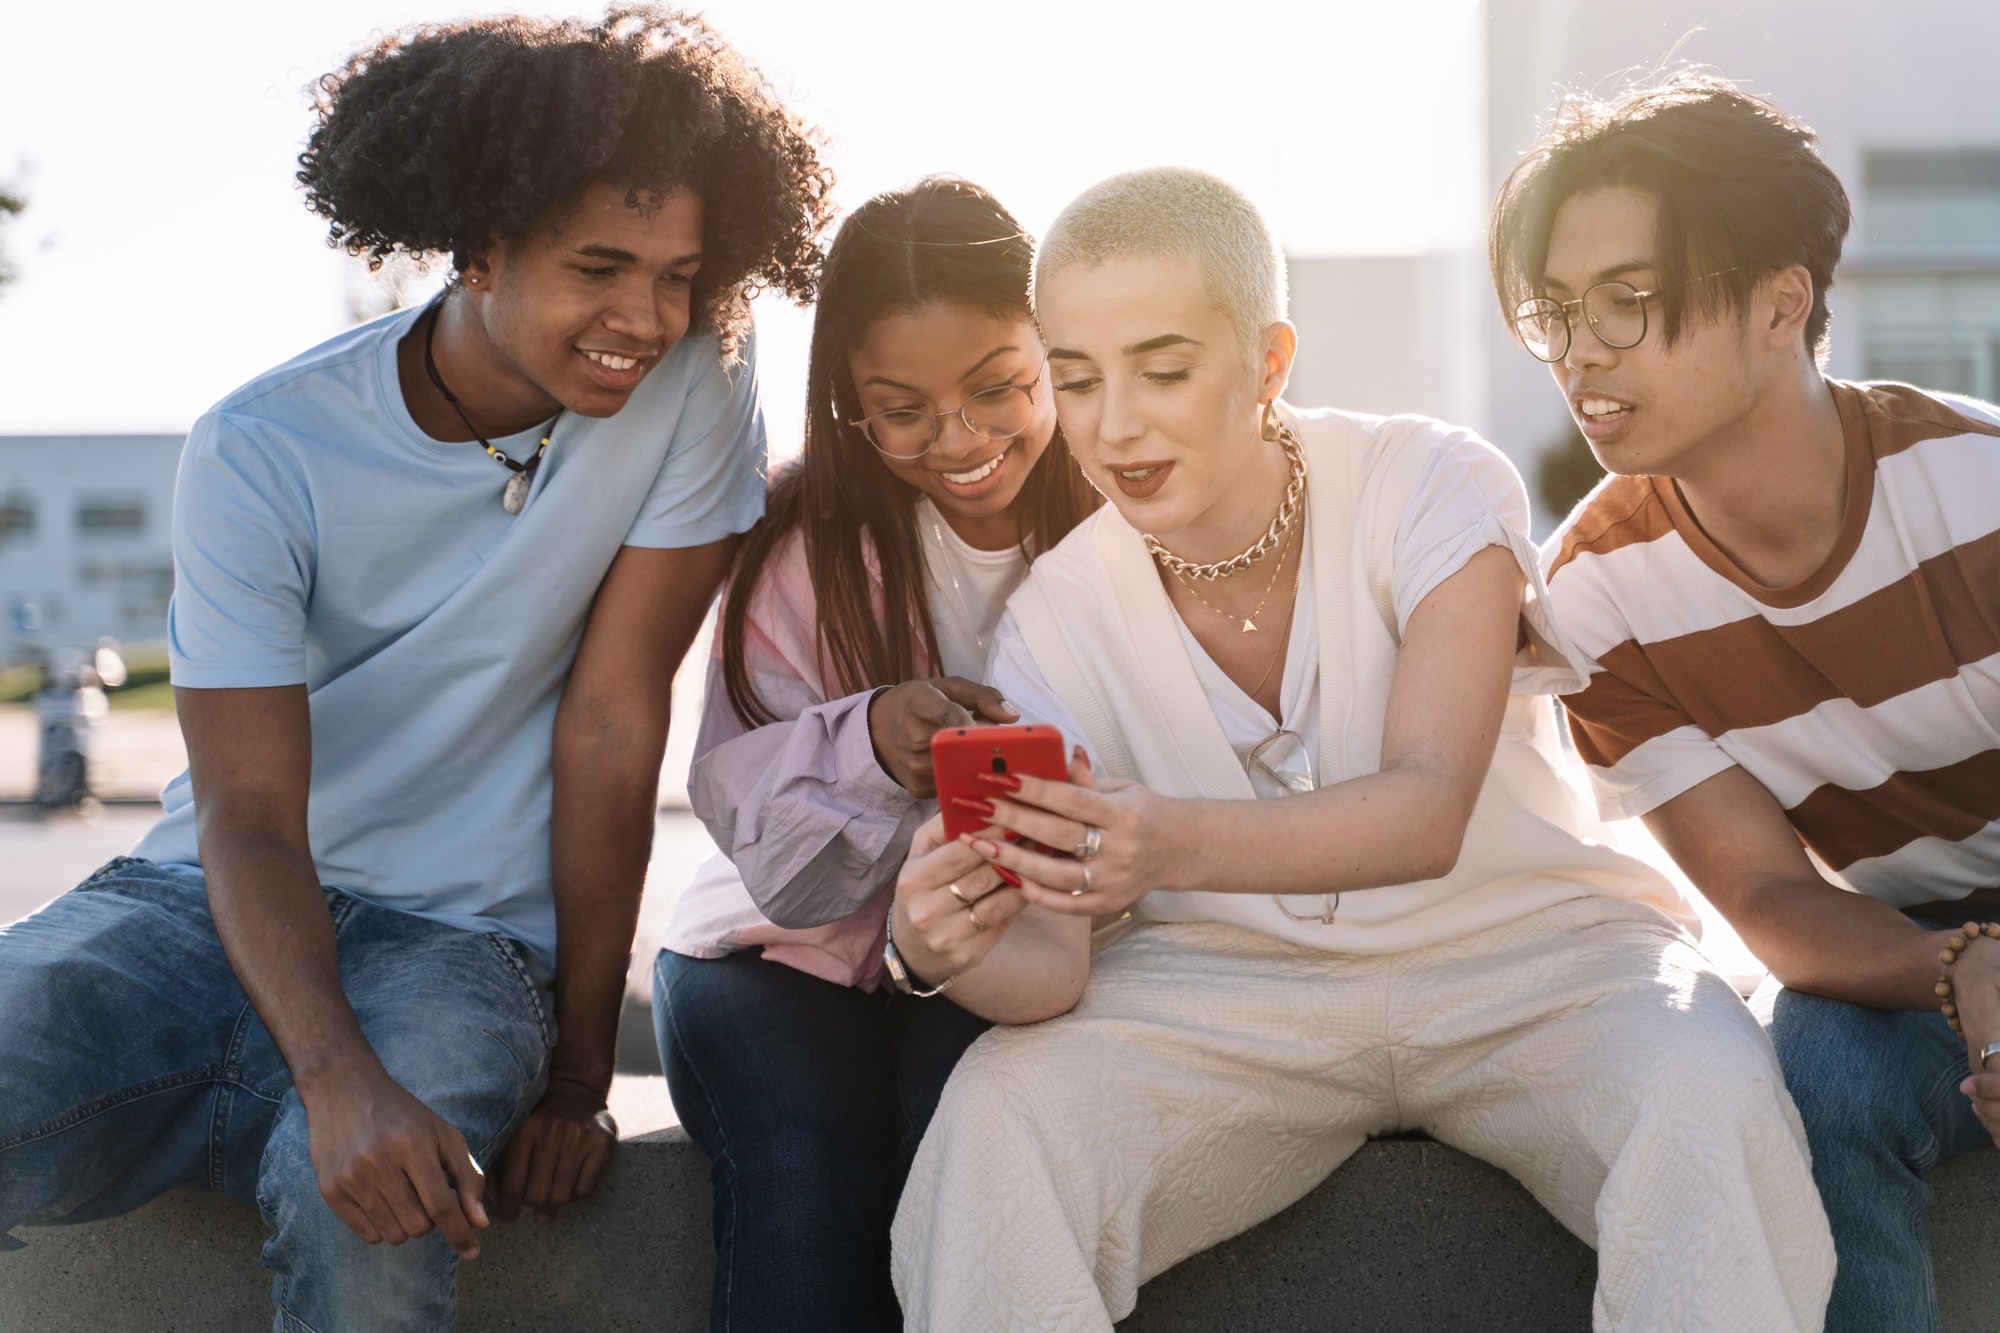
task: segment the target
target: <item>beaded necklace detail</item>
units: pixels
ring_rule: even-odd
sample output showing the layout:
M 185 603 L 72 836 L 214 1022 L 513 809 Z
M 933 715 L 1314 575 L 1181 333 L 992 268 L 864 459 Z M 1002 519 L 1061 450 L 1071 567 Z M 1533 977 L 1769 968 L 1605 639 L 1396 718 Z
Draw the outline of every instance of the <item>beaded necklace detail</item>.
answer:
M 1268 555 L 1276 544 L 1287 535 L 1296 519 L 1304 496 L 1306 476 L 1306 461 L 1302 445 L 1295 431 L 1281 419 L 1275 419 L 1277 437 L 1287 457 L 1290 473 L 1286 490 L 1279 509 L 1265 532 L 1245 550 L 1226 560 L 1202 564 L 1188 561 L 1174 554 L 1150 534 L 1141 534 L 1146 548 L 1160 564 L 1178 576 L 1212 582 L 1244 570 Z
M 519 515 L 525 507 L 534 478 L 552 438 L 553 421 L 549 431 L 544 433 L 535 452 L 525 461 L 517 461 L 499 450 L 473 426 L 458 399 L 446 386 L 436 365 L 433 350 L 434 336 L 442 304 L 434 307 L 428 316 L 424 345 L 424 365 L 428 378 L 444 397 L 464 426 L 489 455 L 511 473 L 502 495 L 503 508 L 510 515 Z

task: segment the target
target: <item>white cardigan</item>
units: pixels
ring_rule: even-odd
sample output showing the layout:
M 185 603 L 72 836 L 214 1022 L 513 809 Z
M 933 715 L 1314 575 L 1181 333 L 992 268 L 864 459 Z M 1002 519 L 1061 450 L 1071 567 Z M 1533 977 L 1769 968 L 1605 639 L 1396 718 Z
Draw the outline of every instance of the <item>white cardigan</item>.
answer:
M 1583 789 L 1580 765 L 1562 748 L 1548 693 L 1577 687 L 1573 647 L 1550 617 L 1534 549 L 1526 535 L 1505 527 L 1509 546 L 1530 581 L 1523 621 L 1528 633 L 1494 760 L 1472 815 L 1456 867 L 1440 879 L 1346 893 L 1333 924 L 1289 921 L 1267 894 L 1156 891 L 1138 900 L 1131 912 L 1144 921 L 1223 921 L 1322 949 L 1367 954 L 1398 952 L 1465 936 L 1581 895 L 1602 894 L 1649 903 L 1679 922 L 1693 922 L 1692 911 L 1664 875 L 1613 848 Z M 1035 666 L 1071 715 L 1103 771 L 1175 798 L 1254 799 L 1253 790 L 1198 681 L 1155 566 L 1136 531 L 1107 505 L 1036 563 L 1008 605 Z M 1305 447 L 1320 671 L 1319 781 L 1322 787 L 1378 770 L 1386 705 L 1399 650 L 1389 598 L 1394 533 L 1428 456 L 1454 428 L 1422 417 L 1385 418 L 1285 409 Z M 1287 899 L 1294 913 L 1316 915 L 1323 907 L 1316 895 Z

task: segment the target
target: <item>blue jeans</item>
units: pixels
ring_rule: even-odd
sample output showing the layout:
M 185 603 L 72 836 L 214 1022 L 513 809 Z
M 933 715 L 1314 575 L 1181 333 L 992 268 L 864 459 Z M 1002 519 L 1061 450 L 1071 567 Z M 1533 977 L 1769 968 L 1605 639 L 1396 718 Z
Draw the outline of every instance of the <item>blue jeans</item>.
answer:
M 913 1156 L 959 1055 L 990 1025 L 942 997 L 923 999 L 838 986 L 745 950 L 709 961 L 661 951 L 653 975 L 655 1024 L 672 1098 L 687 1132 L 712 1160 L 717 1261 L 710 1312 L 714 1333 L 879 1333 L 902 1326 L 889 1274 L 889 1226 Z
M 219 945 L 200 872 L 120 857 L 43 910 L 0 930 L 0 1250 L 21 1246 L 5 1232 L 17 1226 L 91 1221 L 132 1210 L 172 1186 L 199 1187 L 255 1200 L 273 1233 L 265 1245 L 279 1333 L 434 1330 L 453 1324 L 457 1256 L 437 1231 L 397 1246 L 364 1244 L 324 1203 L 310 1156 L 306 1114 L 272 1037 L 249 1004 Z M 539 963 L 502 935 L 469 932 L 328 891 L 342 986 L 372 1047 L 398 1082 L 463 1133 L 477 1160 L 487 1166 L 541 1095 L 553 1039 Z
M 1833 1231 L 1838 1267 L 1825 1326 L 1829 1333 L 1934 1333 L 1939 1326 L 1926 1215 L 1932 1192 L 1924 1177 L 1931 1169 L 1952 1158 L 1993 1144 L 1958 1087 L 1969 1071 L 1966 1047 L 1939 1013 L 1882 1010 L 1793 991 L 1768 980 L 1751 1002 L 1766 1026 L 1808 1135 L 1815 1179 Z

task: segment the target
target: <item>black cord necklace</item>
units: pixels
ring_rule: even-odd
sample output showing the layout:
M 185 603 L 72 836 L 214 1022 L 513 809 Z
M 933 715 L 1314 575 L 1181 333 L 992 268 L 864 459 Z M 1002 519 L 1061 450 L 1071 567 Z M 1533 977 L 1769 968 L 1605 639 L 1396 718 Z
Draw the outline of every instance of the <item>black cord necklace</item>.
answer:
M 429 379 L 444 397 L 464 426 L 493 458 L 511 473 L 502 495 L 503 507 L 509 515 L 518 515 L 524 508 L 535 476 L 552 438 L 553 426 L 542 437 L 534 454 L 524 462 L 514 460 L 496 448 L 473 426 L 459 401 L 446 386 L 435 364 L 433 349 L 434 334 L 442 309 L 442 301 L 429 312 L 424 345 L 424 366 Z

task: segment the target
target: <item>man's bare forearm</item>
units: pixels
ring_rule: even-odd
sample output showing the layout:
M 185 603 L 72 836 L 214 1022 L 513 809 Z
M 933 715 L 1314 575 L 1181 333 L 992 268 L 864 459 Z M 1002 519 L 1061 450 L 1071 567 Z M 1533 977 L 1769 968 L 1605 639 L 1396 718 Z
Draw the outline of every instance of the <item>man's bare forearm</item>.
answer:
M 377 1062 L 340 985 L 333 925 L 311 856 L 295 839 L 266 824 L 218 815 L 202 819 L 200 841 L 212 918 L 227 958 L 253 1007 L 269 1029 L 303 1096 L 309 1099 L 330 1075 L 353 1073 Z
M 664 720 L 657 744 L 606 723 L 588 726 L 558 718 L 552 844 L 558 949 L 556 996 L 558 1039 L 551 1074 L 608 1093 L 615 1064 L 616 1034 L 657 813 L 657 788 L 664 741 Z
M 235 690 L 175 688 L 177 712 L 188 746 L 198 819 L 198 842 L 214 927 L 239 982 L 284 1057 L 302 1096 L 310 1099 L 326 1077 L 337 1070 L 343 1077 L 379 1065 L 340 986 L 334 931 L 306 831 L 311 762 L 309 705 L 303 685 Z
M 1786 987 L 1856 1004 L 1892 1010 L 1924 1010 L 1938 1007 L 1934 987 L 1940 971 L 1937 955 L 1942 939 L 1885 902 L 1840 888 L 1815 875 L 1758 881 L 1744 887 L 1724 912 L 1748 947 Z

